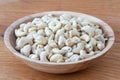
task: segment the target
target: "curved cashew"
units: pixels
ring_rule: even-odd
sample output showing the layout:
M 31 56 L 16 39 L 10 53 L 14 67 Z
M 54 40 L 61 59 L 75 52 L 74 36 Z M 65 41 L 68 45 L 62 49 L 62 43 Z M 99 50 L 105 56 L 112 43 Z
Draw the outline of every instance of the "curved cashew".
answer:
M 84 31 L 89 34 L 90 37 L 94 35 L 95 28 L 94 30 L 94 28 L 87 25 L 88 26 L 84 26 L 80 29 L 83 31 Z
M 26 25 L 27 24 L 23 23 L 22 24 L 21 23 L 19 27 L 23 29 Z
M 79 54 L 81 49 L 82 50 L 83 50 L 85 45 L 82 43 L 78 43 L 77 47 L 73 49 L 73 53 L 75 53 Z
M 43 36 L 36 34 L 34 36 L 33 34 L 34 40 L 35 42 L 41 44 L 42 45 L 46 45 L 47 43 L 47 39 Z
M 62 48 L 64 45 L 66 40 L 62 34 L 61 36 L 59 36 L 58 40 L 58 44 L 59 48 Z
M 63 61 L 63 56 L 60 54 L 55 54 L 51 56 L 50 61 L 51 62 L 63 62 L 64 60 Z
M 57 43 L 59 36 L 64 34 L 64 28 L 62 28 L 58 30 L 55 35 L 55 40 Z
M 69 21 L 72 17 L 70 16 L 72 15 L 64 14 L 60 16 L 60 21 L 66 20 L 67 21 Z
M 36 31 L 38 29 L 36 27 L 32 27 L 28 29 L 28 33 L 30 33 Z
M 53 33 L 47 26 L 45 29 L 45 34 L 48 36 L 52 35 Z
M 42 20 L 39 18 L 34 18 L 32 22 L 32 24 L 37 24 L 41 22 Z
M 30 22 L 28 22 L 25 26 L 24 28 L 23 26 L 23 31 L 28 32 L 28 29 L 32 27 L 37 27 L 35 25 Z
M 95 35 L 102 35 L 102 30 L 100 29 L 96 29 L 95 31 Z
M 102 41 L 100 42 L 105 43 L 106 37 L 105 39 L 103 35 L 96 35 L 95 38 L 96 39 L 99 41 Z
M 61 23 L 59 21 L 55 20 L 53 21 L 51 21 L 48 25 L 49 28 L 54 32 L 56 32 L 60 27 L 61 29 Z
M 88 42 L 90 39 L 89 35 L 85 34 L 83 34 L 80 38 L 85 41 Z
M 49 40 L 48 43 L 49 46 L 54 48 L 58 46 L 57 45 L 54 40 Z
M 98 49 L 101 50 L 105 47 L 105 44 L 100 41 L 98 41 L 97 44 Z
M 71 52 L 72 50 L 72 48 L 68 46 L 64 46 L 61 50 L 65 51 L 67 54 L 67 52 Z
M 67 32 L 68 31 L 72 29 L 72 27 L 70 23 L 69 23 L 65 25 L 64 28 Z
M 69 39 L 67 39 L 65 43 L 67 46 L 71 46 L 79 42 L 80 40 L 80 38 L 79 38 L 75 36 L 76 37 L 73 37 Z
M 90 57 L 94 55 L 94 52 L 92 51 L 88 53 L 90 54 L 88 54 L 83 50 L 81 50 L 80 53 L 80 59 L 82 59 Z
M 37 33 L 35 32 L 37 31 L 33 31 L 33 32 L 28 33 L 26 37 L 30 39 L 31 40 L 33 40 L 34 37 L 32 36 Z
M 47 25 L 47 24 L 41 21 L 41 23 L 40 21 L 37 25 L 36 23 L 37 29 L 43 29 L 48 26 Z
M 73 52 L 67 52 L 66 54 L 65 52 L 65 57 L 69 58 L 70 57 L 73 55 Z
M 44 46 L 37 43 L 34 43 L 32 46 L 32 53 L 37 54 L 41 53 L 44 49 L 43 47 Z
M 41 30 L 38 30 L 37 33 L 39 35 L 45 36 L 45 32 L 42 28 Z
M 48 62 L 47 55 L 48 57 L 48 52 L 46 51 L 44 51 L 39 54 L 40 58 L 40 61 L 47 62 Z
M 52 50 L 52 46 L 51 48 L 48 44 L 44 47 L 45 51 L 51 52 L 50 51 Z
M 80 55 L 74 54 L 69 58 L 64 61 L 67 62 L 71 62 L 78 61 L 80 57 L 78 56 Z
M 59 50 L 58 48 L 54 48 L 50 51 L 52 51 L 52 53 L 56 54 L 60 54 L 64 55 L 65 53 L 65 51 L 63 50 Z
M 74 28 L 74 29 L 69 31 L 69 37 L 72 38 L 74 36 L 79 36 L 81 34 L 77 31 L 78 30 Z
M 93 50 L 93 48 L 92 44 L 86 44 L 85 47 L 86 51 L 89 52 Z
M 29 45 L 25 45 L 24 47 L 20 49 L 20 53 L 26 56 L 29 56 L 31 51 L 31 46 Z
M 22 28 L 18 29 L 15 29 L 15 33 L 16 37 L 21 37 L 27 35 L 27 32 L 24 32 Z
M 88 43 L 92 45 L 94 46 L 92 47 L 96 46 L 97 42 L 95 38 L 91 38 L 90 42 Z
M 26 37 L 22 37 L 16 41 L 16 49 L 20 50 L 23 46 L 24 48 L 24 45 L 28 44 L 32 45 L 30 44 L 33 44 L 33 41 Z
M 39 56 L 36 54 L 30 54 L 29 57 L 30 58 L 34 60 L 39 60 Z

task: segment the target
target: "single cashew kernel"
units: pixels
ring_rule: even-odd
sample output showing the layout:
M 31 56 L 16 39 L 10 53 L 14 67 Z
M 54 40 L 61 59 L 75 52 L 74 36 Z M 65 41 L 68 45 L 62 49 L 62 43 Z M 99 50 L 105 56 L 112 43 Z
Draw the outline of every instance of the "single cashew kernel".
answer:
M 71 52 L 72 50 L 72 48 L 68 46 L 64 46 L 61 50 L 65 51 L 67 54 L 67 52 Z
M 85 47 L 86 51 L 89 52 L 93 50 L 93 46 L 90 44 L 86 44 Z
M 74 53 L 71 57 L 64 61 L 67 62 L 71 62 L 78 61 L 80 57 L 78 56 L 80 55 L 75 54 Z
M 97 41 L 97 46 L 99 50 L 102 50 L 105 46 L 105 44 L 100 41 L 98 43 Z
M 89 26 L 85 26 L 80 29 L 82 30 L 89 34 L 90 37 L 94 35 L 94 28 Z
M 66 38 L 65 40 L 64 36 L 59 36 L 58 43 L 59 48 L 62 48 L 65 44 Z
M 90 39 L 89 35 L 85 34 L 83 34 L 80 38 L 85 41 L 88 42 Z
M 52 53 L 57 54 L 63 54 L 61 55 L 65 54 L 65 51 L 63 50 L 59 50 L 58 48 L 54 48 L 50 51 L 52 51 Z
M 51 62 L 63 62 L 63 56 L 60 54 L 53 54 L 55 55 L 51 56 L 50 61 Z
M 52 35 L 53 33 L 47 26 L 45 29 L 45 34 L 48 36 Z
M 32 40 L 28 39 L 30 38 L 23 37 L 21 38 L 20 39 L 16 41 L 16 49 L 18 49 L 19 50 L 27 44 L 31 44 L 29 45 L 33 44 Z
M 65 57 L 69 58 L 70 57 L 75 53 L 71 52 L 67 52 L 66 54 L 65 52 Z
M 49 40 L 48 43 L 49 46 L 54 48 L 58 46 L 57 45 L 54 40 Z
M 39 60 L 39 56 L 36 54 L 30 54 L 29 57 L 30 58 L 34 60 Z
M 21 28 L 19 29 L 15 29 L 15 33 L 16 37 L 21 37 L 27 35 L 27 32 L 24 32 Z
M 39 54 L 40 58 L 40 61 L 44 62 L 48 62 L 47 55 L 48 57 L 48 52 L 46 51 L 44 51 Z
M 20 49 L 20 53 L 26 56 L 29 56 L 31 51 L 31 45 L 25 45 L 24 47 Z
M 38 35 L 33 35 L 35 40 L 33 40 L 37 43 L 41 44 L 42 45 L 46 45 L 47 43 L 47 39 L 43 36 L 36 34 Z

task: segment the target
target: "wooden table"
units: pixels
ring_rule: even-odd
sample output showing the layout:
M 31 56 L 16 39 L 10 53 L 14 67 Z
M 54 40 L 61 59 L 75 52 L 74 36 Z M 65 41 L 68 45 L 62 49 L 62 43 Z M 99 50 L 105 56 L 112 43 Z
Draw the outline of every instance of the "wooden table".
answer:
M 120 80 L 120 0 L 0 0 L 0 80 L 80 80 Z M 56 11 L 54 10 L 71 11 L 80 12 L 89 14 L 97 17 L 100 18 L 109 24 L 113 29 L 115 33 L 116 38 L 114 46 L 111 49 L 105 56 L 100 59 L 98 63 L 89 68 L 85 70 L 81 71 L 75 73 L 58 75 L 45 73 L 35 70 L 25 65 L 13 56 L 5 46 L 3 41 L 4 33 L 5 29 L 13 22 L 18 19 L 24 16 L 35 13 L 46 11 Z

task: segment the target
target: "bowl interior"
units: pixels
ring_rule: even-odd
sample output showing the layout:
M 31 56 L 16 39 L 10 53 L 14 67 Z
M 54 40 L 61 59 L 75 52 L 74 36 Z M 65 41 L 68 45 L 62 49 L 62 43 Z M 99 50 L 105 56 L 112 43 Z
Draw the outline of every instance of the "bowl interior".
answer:
M 20 57 L 20 56 L 24 56 L 18 53 L 20 52 L 18 51 L 16 51 L 15 48 L 16 36 L 15 38 L 14 31 L 17 27 L 18 28 L 21 23 L 25 23 L 33 20 L 34 18 L 43 16 L 43 15 L 47 14 L 51 13 L 49 14 L 55 14 L 53 15 L 58 16 L 62 14 L 69 14 L 76 17 L 80 17 L 90 21 L 91 22 L 93 22 L 95 24 L 101 25 L 100 26 L 104 32 L 105 36 L 109 39 L 108 40 L 106 44 L 106 47 L 98 54 L 94 55 L 96 56 L 91 57 L 88 59 L 85 60 L 91 60 L 89 59 L 95 58 L 100 56 L 110 49 L 114 42 L 114 33 L 110 26 L 101 20 L 95 17 L 88 15 L 80 13 L 71 12 L 61 11 L 54 11 L 52 12 L 45 12 L 31 15 L 24 17 L 14 22 L 14 23 L 9 26 L 5 33 L 4 40 L 7 47 L 7 48 L 11 51 L 16 55 Z M 28 58 L 26 57 L 25 56 L 21 58 Z M 77 61 L 79 62 L 83 61 L 81 60 L 82 61 Z M 35 61 L 34 59 L 33 61 Z

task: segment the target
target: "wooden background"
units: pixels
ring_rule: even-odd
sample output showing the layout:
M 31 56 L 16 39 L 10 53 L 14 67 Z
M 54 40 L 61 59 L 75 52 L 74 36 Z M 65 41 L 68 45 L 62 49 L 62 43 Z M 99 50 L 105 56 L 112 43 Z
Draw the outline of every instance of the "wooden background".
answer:
M 0 0 L 0 80 L 120 80 L 120 0 Z M 61 11 L 59 10 L 66 11 L 73 11 L 77 12 L 86 13 L 97 17 L 103 20 L 109 24 L 113 29 L 115 33 L 116 38 L 114 46 L 111 49 L 105 56 L 100 59 L 98 63 L 89 68 L 85 70 L 81 71 L 75 73 L 58 75 L 45 73 L 32 69 L 25 65 L 13 56 L 8 50 L 5 46 L 3 41 L 4 33 L 5 29 L 13 22 L 18 19 L 27 15 L 40 12 L 47 11 L 56 11 L 54 10 Z

